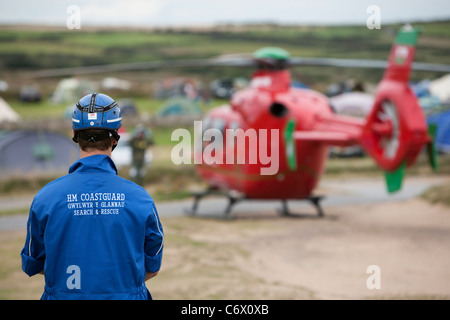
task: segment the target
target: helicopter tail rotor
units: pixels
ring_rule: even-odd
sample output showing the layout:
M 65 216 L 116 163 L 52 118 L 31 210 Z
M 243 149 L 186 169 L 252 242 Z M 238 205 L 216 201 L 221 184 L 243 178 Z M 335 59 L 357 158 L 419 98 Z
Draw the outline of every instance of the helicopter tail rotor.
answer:
M 436 146 L 436 144 L 437 124 L 431 122 L 428 126 L 428 132 L 431 138 L 431 140 L 427 145 L 427 151 L 429 163 L 433 170 L 436 171 L 439 169 L 438 158 L 438 154 Z
M 405 170 L 407 162 L 405 160 L 395 171 L 385 171 L 384 173 L 387 189 L 389 193 L 395 192 L 401 189 L 403 178 L 405 174 Z M 436 124 L 428 124 L 428 131 L 430 139 L 426 144 L 426 149 L 428 157 L 428 161 L 433 171 L 437 172 L 439 167 L 438 160 L 438 155 L 435 140 L 437 128 Z
M 388 191 L 393 193 L 401 188 L 401 183 L 406 167 L 412 165 L 425 145 L 429 145 L 432 162 L 436 163 L 436 158 L 433 152 L 433 138 L 429 134 L 424 114 L 414 94 L 408 85 L 418 31 L 408 25 L 403 28 L 399 33 L 391 51 L 386 71 L 376 93 L 374 105 L 371 112 L 368 116 L 361 137 L 361 143 L 368 152 L 385 172 Z

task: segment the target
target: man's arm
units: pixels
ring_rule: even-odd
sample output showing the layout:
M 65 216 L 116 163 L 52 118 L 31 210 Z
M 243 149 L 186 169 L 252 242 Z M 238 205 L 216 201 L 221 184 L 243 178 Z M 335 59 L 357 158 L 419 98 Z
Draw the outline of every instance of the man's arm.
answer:
M 21 252 L 22 265 L 22 269 L 27 275 L 32 276 L 41 272 L 43 272 L 45 260 L 45 248 L 43 236 L 43 232 L 41 232 L 41 226 L 37 214 L 34 210 L 35 202 L 36 197 L 34 198 L 30 210 L 29 217 L 27 223 L 27 234 L 24 246 Z
M 164 243 L 164 236 L 162 226 L 156 208 L 152 202 L 151 207 L 152 211 L 147 220 L 146 233 L 144 247 L 145 264 L 146 274 L 145 281 L 157 275 L 158 271 L 160 270 Z

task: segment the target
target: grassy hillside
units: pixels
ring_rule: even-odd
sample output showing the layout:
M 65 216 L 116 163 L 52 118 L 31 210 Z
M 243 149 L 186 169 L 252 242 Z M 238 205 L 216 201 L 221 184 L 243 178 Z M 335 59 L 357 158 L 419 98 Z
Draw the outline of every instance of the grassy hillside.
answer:
M 65 67 L 71 67 L 128 62 L 170 59 L 204 58 L 233 53 L 250 53 L 264 46 L 278 46 L 286 49 L 294 56 L 326 56 L 344 58 L 386 59 L 399 25 L 386 25 L 380 30 L 370 30 L 363 26 L 329 26 L 274 26 L 239 26 L 217 27 L 199 30 L 179 29 L 88 29 L 75 30 L 35 27 L 0 27 L 0 77 L 5 74 L 9 78 L 18 71 Z M 443 63 L 450 64 L 450 21 L 413 24 L 422 28 L 423 32 L 419 40 L 416 61 Z M 293 72 L 295 78 L 311 85 L 324 82 L 328 83 L 347 77 L 351 77 L 366 81 L 377 82 L 382 74 L 382 70 L 367 70 L 361 69 L 345 70 L 328 67 L 297 67 Z M 251 71 L 235 68 L 216 68 L 212 70 L 198 68 L 175 71 L 210 77 L 248 75 Z M 438 74 L 424 73 L 414 73 L 412 78 L 435 77 Z M 160 73 L 148 72 L 150 77 L 157 77 Z
M 0 94 L 32 126 L 38 121 L 53 119 L 49 123 L 60 123 L 67 128 L 67 135 L 71 134 L 69 119 L 63 120 L 68 104 L 64 103 L 57 105 L 50 102 L 48 98 L 55 88 L 59 78 L 33 80 L 24 76 L 24 71 L 52 68 L 85 66 L 92 65 L 168 59 L 209 58 L 223 54 L 240 53 L 250 53 L 264 46 L 279 46 L 289 51 L 292 56 L 380 59 L 386 59 L 399 25 L 383 26 L 382 30 L 370 30 L 363 26 L 316 27 L 300 26 L 224 26 L 207 29 L 140 29 L 93 29 L 69 30 L 64 28 L 0 26 L 0 77 L 9 83 L 11 89 Z M 97 81 L 107 75 L 111 75 L 131 81 L 133 86 L 131 91 L 107 93 L 116 98 L 133 97 L 143 117 L 154 114 L 164 101 L 149 99 L 153 81 L 161 80 L 168 76 L 182 75 L 196 78 L 207 84 L 213 78 L 231 76 L 248 76 L 252 70 L 248 68 L 192 68 L 181 70 L 126 72 L 113 74 L 88 75 L 89 79 Z M 188 183 L 200 183 L 192 167 L 174 167 L 166 156 L 161 159 L 161 154 L 170 155 L 170 136 L 172 128 L 153 128 L 157 147 L 153 170 L 149 170 L 145 182 L 157 183 L 156 197 L 185 195 Z M 366 82 L 378 83 L 382 75 L 383 70 L 333 68 L 333 67 L 295 67 L 292 71 L 293 78 L 320 90 L 330 83 L 349 78 Z M 450 21 L 413 24 L 422 27 L 423 32 L 419 39 L 416 55 L 416 61 L 450 64 Z M 28 186 L 35 190 L 49 179 L 26 178 L 0 182 L 0 192 L 13 193 Z M 39 103 L 23 103 L 17 100 L 21 85 L 38 84 L 43 94 L 43 100 Z M 327 172 L 352 172 L 354 168 L 345 163 L 345 168 L 338 167 L 343 161 L 336 160 L 336 166 L 331 160 Z M 413 72 L 412 79 L 435 78 L 443 74 Z M 367 166 L 360 170 L 366 173 L 378 170 L 369 161 Z M 209 108 L 226 102 L 221 100 L 214 100 L 209 103 Z M 176 176 L 179 183 L 167 183 Z M 179 186 L 177 190 L 166 188 L 173 185 Z M 123 170 L 122 174 L 126 175 L 128 170 Z

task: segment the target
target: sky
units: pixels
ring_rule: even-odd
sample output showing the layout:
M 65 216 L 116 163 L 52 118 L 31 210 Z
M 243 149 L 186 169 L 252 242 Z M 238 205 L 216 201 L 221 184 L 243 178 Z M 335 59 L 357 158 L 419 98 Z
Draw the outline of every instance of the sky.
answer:
M 80 26 L 134 26 L 143 27 L 166 26 L 206 26 L 227 23 L 261 23 L 268 22 L 282 24 L 306 24 L 310 25 L 325 24 L 351 24 L 364 25 L 372 12 L 367 12 L 369 6 L 378 5 L 381 25 L 385 23 L 404 23 L 414 21 L 426 21 L 438 19 L 450 19 L 450 0 L 291 0 L 138 0 L 100 0 L 96 1 L 76 0 L 23 0 L 7 1 L 1 0 L 0 5 L 0 24 L 40 24 L 66 26 L 66 22 L 74 13 L 72 5 L 78 10 Z

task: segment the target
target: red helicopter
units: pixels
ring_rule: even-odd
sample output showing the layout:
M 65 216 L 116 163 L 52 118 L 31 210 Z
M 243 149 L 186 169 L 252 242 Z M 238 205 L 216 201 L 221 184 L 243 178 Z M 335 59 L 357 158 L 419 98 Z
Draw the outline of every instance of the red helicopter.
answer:
M 289 53 L 279 48 L 263 48 L 254 53 L 258 69 L 252 76 L 249 88 L 236 92 L 232 97 L 229 105 L 214 108 L 204 118 L 202 124 L 203 135 L 208 133 L 208 129 L 216 129 L 207 138 L 203 136 L 202 145 L 194 150 L 194 163 L 198 164 L 197 171 L 209 186 L 207 190 L 196 194 L 190 213 L 196 215 L 199 201 L 205 196 L 218 193 L 226 194 L 229 201 L 225 211 L 227 216 L 236 202 L 246 199 L 272 199 L 281 200 L 283 205 L 282 214 L 289 215 L 287 200 L 302 199 L 310 201 L 317 209 L 319 216 L 324 216 L 320 203 L 321 198 L 313 193 L 325 168 L 329 146 L 340 146 L 361 145 L 385 172 L 389 192 L 400 190 L 405 168 L 412 165 L 424 146 L 428 144 L 433 168 L 437 167 L 436 154 L 433 150 L 433 136 L 429 133 L 423 112 L 408 84 L 418 31 L 406 25 L 398 34 L 390 54 L 386 71 L 378 87 L 371 113 L 364 119 L 334 114 L 326 96 L 309 89 L 292 88 L 289 67 Z M 217 133 L 222 133 L 226 138 L 217 139 Z M 267 160 L 270 154 L 272 163 Z M 264 174 L 264 170 L 272 172 Z

